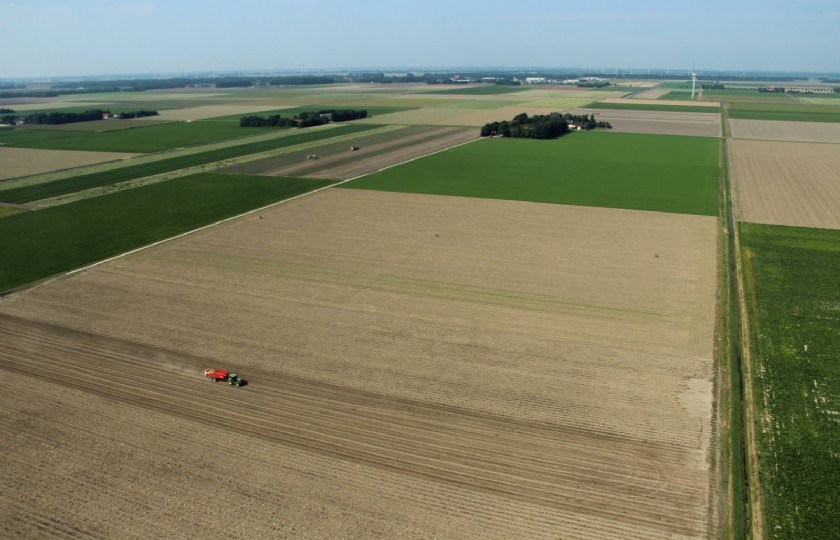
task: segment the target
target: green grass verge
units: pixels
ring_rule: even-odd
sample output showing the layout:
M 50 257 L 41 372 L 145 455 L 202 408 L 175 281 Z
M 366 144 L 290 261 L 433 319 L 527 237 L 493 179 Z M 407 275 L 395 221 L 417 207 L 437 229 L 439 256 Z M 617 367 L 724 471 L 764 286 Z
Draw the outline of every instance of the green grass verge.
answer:
M 0 293 L 31 282 L 99 260 L 256 208 L 330 184 L 329 180 L 262 177 L 205 173 L 186 177 L 34 212 L 29 212 L 0 219 L 0 261 Z
M 72 193 L 87 189 L 114 184 L 120 182 L 154 175 L 203 164 L 289 146 L 316 141 L 342 135 L 371 130 L 378 126 L 347 124 L 336 128 L 324 130 L 304 130 L 286 137 L 234 146 L 152 162 L 57 180 L 49 182 L 0 191 L 0 201 L 21 204 Z
M 714 104 L 699 106 L 658 104 L 633 103 L 632 99 L 628 99 L 626 103 L 604 103 L 600 102 L 591 104 L 586 108 L 597 109 L 628 110 L 653 111 L 679 112 L 710 113 L 717 113 L 721 108 L 717 105 L 712 105 Z
M 521 86 L 510 86 L 489 84 L 477 87 L 449 88 L 441 90 L 434 89 L 423 93 L 447 94 L 466 95 L 491 95 L 515 93 L 532 89 L 532 88 Z
M 840 122 L 840 106 L 828 105 L 794 104 L 756 103 L 732 103 L 728 109 L 729 117 L 739 119 L 770 120 L 820 122 Z
M 579 132 L 556 140 L 486 139 L 408 163 L 343 185 L 349 188 L 489 198 L 660 211 L 717 216 L 718 168 L 718 140 L 713 138 L 686 137 L 598 132 Z
M 770 539 L 814 539 L 837 538 L 840 531 L 840 508 L 837 497 L 840 480 L 840 359 L 840 281 L 837 277 L 840 266 L 840 231 L 751 224 L 741 224 L 741 243 L 745 257 L 752 341 L 751 345 L 761 459 L 760 463 L 766 528 Z

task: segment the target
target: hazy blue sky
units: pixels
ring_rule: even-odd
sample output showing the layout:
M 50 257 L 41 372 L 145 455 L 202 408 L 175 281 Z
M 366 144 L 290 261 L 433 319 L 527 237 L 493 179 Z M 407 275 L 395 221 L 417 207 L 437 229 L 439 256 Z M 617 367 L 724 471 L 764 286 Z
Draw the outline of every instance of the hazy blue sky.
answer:
M 840 0 L 708 0 L 690 3 L 677 0 L 626 1 L 506 0 L 389 0 L 282 0 L 0 0 L 0 20 L 4 21 L 0 42 L 0 78 L 136 72 L 173 72 L 202 70 L 312 68 L 376 66 L 583 66 L 632 68 L 689 66 L 693 60 L 699 69 L 840 71 Z

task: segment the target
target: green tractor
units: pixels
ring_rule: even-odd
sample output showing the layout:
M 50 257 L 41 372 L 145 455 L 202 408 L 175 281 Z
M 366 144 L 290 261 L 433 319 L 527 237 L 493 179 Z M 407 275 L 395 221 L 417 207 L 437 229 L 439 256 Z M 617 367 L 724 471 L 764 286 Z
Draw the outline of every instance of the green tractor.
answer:
M 231 373 L 228 377 L 228 384 L 233 386 L 240 387 L 246 384 L 245 380 L 240 377 L 235 373 Z

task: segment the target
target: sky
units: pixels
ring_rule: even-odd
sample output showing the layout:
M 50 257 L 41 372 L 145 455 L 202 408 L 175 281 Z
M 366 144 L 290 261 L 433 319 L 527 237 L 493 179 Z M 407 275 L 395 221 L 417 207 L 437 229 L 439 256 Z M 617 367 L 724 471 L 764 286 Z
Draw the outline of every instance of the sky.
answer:
M 0 0 L 0 19 L 4 22 L 0 40 L 0 78 L 46 77 L 132 73 L 179 73 L 201 71 L 352 68 L 365 67 L 583 67 L 631 69 L 658 68 L 685 69 L 694 62 L 699 70 L 840 72 L 840 0 L 706 0 L 702 3 L 667 0 L 522 0 L 409 0 L 292 0 Z

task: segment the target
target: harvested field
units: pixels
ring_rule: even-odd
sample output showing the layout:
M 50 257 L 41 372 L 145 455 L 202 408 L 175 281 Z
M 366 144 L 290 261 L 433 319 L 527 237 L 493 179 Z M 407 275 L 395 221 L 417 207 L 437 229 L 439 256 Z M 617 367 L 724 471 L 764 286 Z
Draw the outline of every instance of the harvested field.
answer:
M 730 144 L 730 164 L 737 203 L 738 219 L 746 222 L 819 228 L 840 229 L 840 184 L 837 172 L 840 168 L 840 147 L 828 144 L 732 140 Z
M 93 164 L 117 160 L 137 155 L 138 154 L 83 151 L 71 151 L 0 147 L 0 180 L 32 175 Z
M 529 203 L 346 190 L 327 190 L 1 300 L 0 366 L 7 381 L 33 399 L 0 396 L 5 432 L 0 451 L 7 461 L 0 493 L 15 504 L 0 511 L 6 532 L 25 536 L 48 517 L 50 528 L 109 536 L 172 536 L 208 528 L 207 536 L 432 537 L 541 538 L 707 538 L 709 501 L 716 218 Z M 241 390 L 200 381 L 200 370 L 210 365 L 236 368 L 251 384 Z M 206 520 L 206 507 L 221 499 L 238 519 L 232 526 Z
M 667 88 L 655 88 L 635 95 L 632 99 L 656 100 L 671 91 Z
M 412 159 L 455 146 L 479 138 L 476 129 L 415 127 L 368 137 L 360 136 L 358 140 L 353 140 L 274 157 L 229 168 L 227 171 L 274 176 L 299 176 L 340 180 L 352 178 Z M 319 156 L 317 160 L 310 160 L 306 157 L 314 152 Z M 349 146 L 358 146 L 359 150 L 353 152 L 349 151 Z
M 840 123 L 818 122 L 805 122 L 758 120 L 729 119 L 730 130 L 734 138 L 784 141 L 840 143 Z
M 595 114 L 598 120 L 610 122 L 616 132 L 671 135 L 689 135 L 694 136 L 717 137 L 721 136 L 721 126 L 720 115 L 716 113 L 708 113 L 618 110 L 602 109 L 579 109 L 571 112 L 573 114 Z
M 605 103 L 629 103 L 639 104 L 662 105 L 687 106 L 703 107 L 708 108 L 714 106 L 720 107 L 720 102 L 708 101 L 701 102 L 686 100 L 665 100 L 643 99 L 633 99 L 630 102 L 628 99 L 616 98 L 609 98 L 602 101 Z

